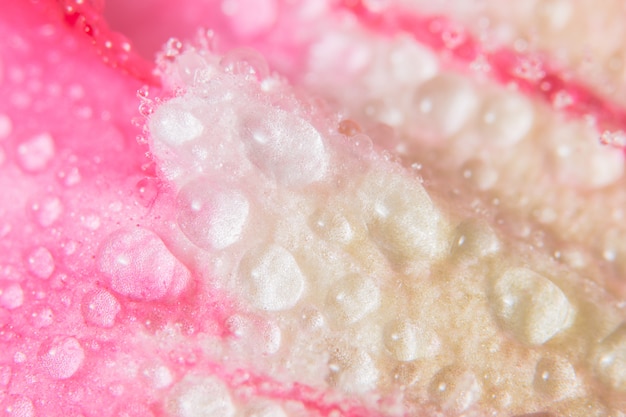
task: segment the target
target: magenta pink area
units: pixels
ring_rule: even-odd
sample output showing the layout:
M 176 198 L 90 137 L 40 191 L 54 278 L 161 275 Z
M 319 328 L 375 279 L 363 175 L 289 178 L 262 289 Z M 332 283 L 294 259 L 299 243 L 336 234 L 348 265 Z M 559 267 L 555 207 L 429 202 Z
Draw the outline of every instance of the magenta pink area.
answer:
M 340 2 L 339 8 L 349 10 L 366 26 L 375 31 L 388 35 L 404 32 L 411 34 L 415 40 L 469 68 L 473 66 L 494 80 L 505 85 L 514 85 L 522 92 L 542 99 L 555 109 L 575 117 L 590 119 L 602 130 L 619 130 L 626 131 L 626 110 L 617 104 L 600 96 L 582 82 L 569 75 L 567 69 L 560 69 L 553 66 L 549 58 L 538 53 L 531 55 L 519 53 L 505 47 L 492 50 L 485 47 L 465 28 L 443 16 L 423 16 L 399 7 L 389 7 L 380 12 L 372 12 L 360 1 L 348 0 Z
M 167 325 L 174 323 L 176 331 L 193 343 L 195 333 L 219 338 L 225 336 L 223 323 L 234 307 L 223 295 L 198 283 L 198 277 L 177 259 L 186 260 L 185 253 L 174 253 L 165 231 L 169 226 L 171 197 L 166 186 L 153 176 L 147 147 L 135 139 L 141 132 L 130 122 L 138 115 L 136 90 L 143 85 L 124 71 L 106 66 L 99 46 L 66 24 L 56 8 L 45 2 L 4 2 L 0 22 L 0 140 L 0 357 L 0 416 L 113 416 L 133 409 L 134 415 L 151 416 L 150 405 L 161 400 L 162 393 L 154 389 L 149 370 L 161 364 L 171 367 L 173 379 L 178 379 L 189 356 L 180 346 L 158 346 L 154 341 Z M 129 287 L 128 270 L 109 268 L 110 276 L 99 270 L 97 260 L 106 263 L 101 247 L 104 242 L 119 241 L 119 229 L 146 241 L 147 248 L 130 262 L 131 271 L 164 266 L 161 282 L 146 278 L 137 285 Z

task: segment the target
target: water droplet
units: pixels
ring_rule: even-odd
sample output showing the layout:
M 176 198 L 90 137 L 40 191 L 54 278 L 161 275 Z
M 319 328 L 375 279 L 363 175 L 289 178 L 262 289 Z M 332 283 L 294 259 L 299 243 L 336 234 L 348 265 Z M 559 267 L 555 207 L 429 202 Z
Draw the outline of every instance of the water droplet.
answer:
M 543 67 L 543 64 L 539 58 L 528 57 L 520 60 L 517 67 L 515 68 L 514 73 L 521 78 L 526 79 L 532 81 L 537 81 L 541 79 L 545 76 L 545 71 Z M 551 88 L 548 84 L 547 89 Z
M 220 65 L 225 72 L 236 75 L 242 75 L 249 79 L 254 79 L 261 81 L 269 76 L 269 67 L 264 57 L 258 52 L 250 48 L 240 48 L 229 51 L 221 60 Z
M 502 272 L 500 276 L 494 281 L 492 292 L 492 308 L 496 316 L 502 325 L 522 342 L 528 345 L 542 345 L 567 328 L 573 323 L 574 310 L 567 297 L 558 286 L 543 276 L 525 268 L 511 268 Z
M 0 287 L 0 306 L 9 310 L 13 310 L 23 305 L 24 299 L 24 294 L 22 289 L 20 285 L 16 283 L 8 283 L 10 284 L 3 283 Z
M 27 358 L 26 354 L 25 354 L 22 352 L 16 352 L 14 355 L 13 360 L 16 364 L 20 364 L 26 362 Z
M 53 323 L 54 319 L 54 314 L 50 308 L 46 307 L 36 312 L 32 313 L 32 321 L 34 325 L 38 328 L 44 328 L 49 326 Z
M 62 184 L 67 187 L 71 187 L 77 185 L 82 179 L 79 169 L 75 167 L 62 168 L 57 174 L 57 177 Z
M 88 229 L 94 231 L 100 228 L 101 222 L 100 217 L 95 213 L 89 213 L 80 216 L 80 221 L 83 226 Z
M 199 103 L 181 98 L 176 98 L 169 101 L 158 108 L 151 117 L 149 123 L 152 134 L 154 138 L 167 144 L 173 147 L 177 147 L 189 142 L 197 139 L 203 134 L 205 127 L 202 122 L 193 112 Z
M 248 200 L 243 194 L 235 190 L 224 190 L 217 188 L 203 180 L 197 180 L 185 185 L 181 190 L 177 198 L 178 213 L 177 220 L 179 226 L 188 239 L 201 248 L 221 250 L 235 243 L 241 239 L 248 218 L 250 207 Z
M 39 353 L 39 360 L 42 366 L 52 378 L 60 380 L 72 377 L 81 367 L 85 358 L 85 353 L 80 343 L 76 338 L 72 337 L 57 336 L 44 342 L 41 347 Z
M 236 414 L 236 409 L 232 402 L 229 391 L 221 381 L 210 377 L 202 378 L 195 376 L 187 376 L 175 386 L 170 392 L 166 402 L 168 411 L 172 416 L 183 417 L 192 417 L 211 416 L 232 417 Z
M 116 316 L 120 312 L 121 308 L 120 304 L 114 295 L 103 289 L 99 289 L 86 294 L 82 302 L 82 313 L 86 322 L 101 327 L 111 327 L 114 325 Z
M 31 400 L 27 397 L 17 395 L 19 396 L 12 396 L 7 400 L 5 410 L 7 417 L 35 417 L 35 411 L 34 406 Z
M 42 279 L 48 279 L 52 274 L 54 272 L 55 266 L 54 260 L 52 254 L 44 247 L 39 247 L 30 252 L 27 258 L 27 269 L 35 276 Z
M 179 295 L 186 287 L 191 277 L 189 271 L 169 251 L 161 239 L 149 230 L 139 228 L 132 230 L 119 230 L 113 233 L 108 237 L 100 248 L 97 260 L 98 269 L 106 278 L 111 289 L 119 294 L 139 300 L 151 301 Z
M 358 153 L 363 154 L 370 154 L 373 148 L 373 144 L 370 137 L 364 134 L 357 134 L 351 138 L 353 144 Z
M 447 49 L 455 49 L 466 41 L 467 36 L 464 31 L 461 27 L 449 27 L 444 29 L 441 35 L 443 41 Z
M 183 46 L 182 42 L 179 39 L 172 37 L 166 43 L 164 47 L 164 51 L 165 57 L 170 59 L 174 58 L 179 55 L 182 50 Z
M 574 103 L 574 98 L 567 91 L 561 90 L 554 94 L 552 98 L 552 104 L 554 108 L 560 110 L 564 109 L 568 107 Z
M 250 302 L 259 309 L 269 311 L 276 311 L 287 310 L 297 304 L 305 289 L 305 278 L 292 254 L 281 246 L 272 245 L 264 249 L 249 252 L 241 263 L 240 268 L 241 283 Z
M 618 148 L 626 148 L 626 132 L 622 131 L 623 130 L 613 131 L 605 130 L 600 136 L 599 140 L 601 144 L 610 146 Z
M 444 411 L 455 413 L 460 413 L 466 410 L 473 404 L 481 398 L 481 388 L 479 383 L 474 374 L 469 371 L 452 366 L 450 366 L 443 369 L 433 377 L 429 390 L 430 397 L 441 406 Z
M 142 206 L 147 207 L 151 207 L 158 195 L 159 191 L 158 180 L 155 178 L 146 177 L 137 182 L 135 189 L 135 195 L 137 200 Z
M 207 72 L 213 70 L 212 67 L 207 66 L 207 64 L 203 57 L 195 52 L 189 51 L 181 55 L 177 60 L 178 73 L 183 81 L 188 85 L 192 85 L 198 80 L 205 77 L 198 77 L 197 74 L 201 71 Z
M 13 124 L 11 119 L 5 114 L 0 114 L 0 140 L 6 139 L 11 133 L 13 128 Z
M 380 289 L 376 283 L 372 278 L 359 276 L 357 274 L 344 277 L 335 283 L 328 291 L 326 302 L 326 306 L 330 316 L 329 319 L 335 323 L 341 325 L 348 325 L 359 321 L 380 307 L 381 297 Z
M 155 365 L 149 367 L 145 369 L 142 373 L 151 383 L 154 387 L 158 389 L 162 389 L 167 387 L 171 385 L 174 379 L 172 373 L 168 367 L 164 365 Z
M 19 163 L 23 170 L 30 172 L 38 172 L 45 169 L 54 156 L 55 150 L 54 140 L 50 134 L 46 132 L 34 136 L 19 145 L 17 149 Z
M 63 206 L 59 198 L 52 196 L 46 196 L 40 200 L 32 203 L 30 207 L 32 216 L 39 225 L 45 228 L 49 227 L 59 219 L 63 212 Z

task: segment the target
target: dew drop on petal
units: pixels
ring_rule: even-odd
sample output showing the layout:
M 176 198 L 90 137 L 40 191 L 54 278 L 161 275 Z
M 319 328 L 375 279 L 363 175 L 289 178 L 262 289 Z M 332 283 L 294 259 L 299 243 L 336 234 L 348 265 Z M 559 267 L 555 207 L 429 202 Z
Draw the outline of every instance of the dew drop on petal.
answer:
M 8 310 L 12 310 L 17 308 L 23 305 L 24 299 L 24 293 L 21 286 L 17 283 L 10 283 L 9 285 L 0 285 L 0 307 L 6 308 Z
M 30 252 L 27 257 L 27 269 L 35 276 L 42 279 L 48 279 L 54 271 L 55 267 L 54 259 L 49 250 L 44 247 L 38 247 Z
M 83 299 L 81 308 L 85 322 L 102 327 L 111 327 L 114 325 L 115 319 L 121 308 L 120 304 L 114 295 L 103 289 L 100 289 L 89 292 Z
M 45 169 L 54 157 L 55 151 L 55 146 L 53 138 L 49 133 L 45 132 L 34 136 L 19 145 L 17 149 L 18 162 L 25 172 L 39 172 Z
M 52 378 L 60 380 L 72 377 L 81 367 L 85 358 L 85 354 L 83 348 L 80 343 L 76 338 L 72 337 L 57 336 L 44 342 L 41 347 L 39 353 L 39 361 L 42 366 Z

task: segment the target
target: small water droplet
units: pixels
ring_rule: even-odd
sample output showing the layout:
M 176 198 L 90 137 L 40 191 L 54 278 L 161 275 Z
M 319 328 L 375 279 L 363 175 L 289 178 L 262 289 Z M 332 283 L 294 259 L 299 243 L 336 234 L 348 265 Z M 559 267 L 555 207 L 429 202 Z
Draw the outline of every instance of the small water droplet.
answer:
M 601 144 L 610 146 L 618 148 L 622 148 L 626 147 L 626 134 L 623 130 L 613 131 L 605 130 L 600 136 L 599 140 Z
M 545 72 L 543 68 L 543 65 L 540 59 L 531 57 L 521 59 L 518 65 L 515 69 L 515 74 L 521 78 L 533 81 L 537 81 L 541 79 L 545 76 Z M 548 89 L 552 86 L 548 85 L 546 86 L 541 86 L 544 90 Z
M 27 397 L 17 395 L 19 396 L 13 396 L 7 399 L 6 406 L 5 410 L 7 417 L 35 417 L 35 411 L 34 406 L 31 400 Z
M 371 152 L 373 148 L 373 144 L 371 138 L 364 134 L 358 134 L 352 137 L 352 142 L 357 151 L 363 154 L 366 154 Z
M 22 352 L 16 352 L 14 355 L 13 359 L 16 364 L 20 364 L 26 362 L 27 358 L 26 354 L 25 354 Z
M 155 108 L 154 103 L 150 100 L 145 100 L 147 101 L 142 101 L 139 106 L 139 110 L 140 114 L 146 117 L 149 116 L 154 113 Z
M 59 219 L 63 212 L 63 206 L 59 198 L 52 196 L 46 196 L 39 200 L 32 203 L 30 207 L 31 213 L 36 222 L 42 227 L 46 228 L 52 225 Z
M 0 285 L 0 306 L 8 310 L 13 310 L 23 305 L 24 299 L 24 294 L 21 286 L 17 283 L 9 283 Z
M 459 46 L 464 43 L 466 39 L 466 35 L 461 27 L 449 27 L 444 30 L 441 35 L 446 48 L 451 49 L 455 49 Z
M 254 79 L 261 81 L 269 76 L 269 67 L 263 56 L 255 50 L 250 48 L 239 48 L 230 51 L 224 56 L 220 62 L 220 65 L 225 72 L 236 75 L 243 75 L 248 79 Z
M 562 90 L 555 93 L 552 99 L 552 104 L 554 108 L 560 110 L 570 106 L 574 103 L 573 97 L 566 91 Z
M 5 139 L 11 134 L 13 128 L 13 124 L 10 118 L 5 114 L 0 114 L 0 140 Z
M 82 225 L 86 228 L 90 230 L 94 231 L 100 228 L 101 222 L 100 218 L 97 214 L 93 213 L 89 213 L 80 216 L 80 220 Z
M 166 43 L 164 49 L 164 53 L 166 58 L 173 58 L 179 55 L 182 50 L 183 46 L 182 42 L 179 39 L 171 37 Z
M 55 267 L 54 259 L 49 250 L 44 247 L 38 247 L 29 253 L 27 260 L 27 269 L 35 276 L 41 279 L 48 279 L 54 271 Z
M 60 380 L 69 378 L 75 374 L 81 367 L 85 358 L 85 353 L 79 341 L 73 337 L 69 337 L 57 336 L 43 343 L 39 352 L 39 359 L 41 364 L 52 378 Z
M 32 313 L 32 321 L 34 325 L 38 328 L 42 328 L 47 327 L 53 323 L 54 319 L 54 315 L 51 309 L 46 307 L 38 311 Z
M 136 198 L 139 203 L 144 207 L 148 207 L 152 206 L 158 195 L 158 180 L 155 178 L 150 178 L 146 177 L 137 182 L 136 187 Z
M 76 167 L 71 167 L 69 168 L 65 168 L 60 170 L 57 174 L 57 176 L 60 182 L 67 187 L 76 186 L 82 179 L 79 169 Z
M 53 158 L 54 157 L 55 149 L 54 141 L 52 137 L 49 133 L 45 132 L 34 136 L 19 145 L 17 149 L 19 163 L 23 170 L 29 172 L 39 172 L 45 169 Z

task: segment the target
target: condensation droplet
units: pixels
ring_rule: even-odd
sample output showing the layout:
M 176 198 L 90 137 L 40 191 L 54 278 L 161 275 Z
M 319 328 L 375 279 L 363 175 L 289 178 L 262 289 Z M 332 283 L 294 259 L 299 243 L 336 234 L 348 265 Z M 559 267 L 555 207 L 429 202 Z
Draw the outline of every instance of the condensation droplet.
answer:
M 156 178 L 152 178 L 146 177 L 137 182 L 135 189 L 135 193 L 136 199 L 138 203 L 145 207 L 151 207 L 157 197 L 159 192 L 158 185 L 158 181 Z
M 27 258 L 27 269 L 35 276 L 42 279 L 48 279 L 54 271 L 55 265 L 53 257 L 49 250 L 44 247 L 39 247 L 30 252 Z
M 20 285 L 16 283 L 11 283 L 9 284 L 4 284 L 0 286 L 0 307 L 6 308 L 8 310 L 13 310 L 23 305 L 24 299 L 24 294 L 22 289 Z
M 52 378 L 60 380 L 72 377 L 81 367 L 85 358 L 85 353 L 79 341 L 73 337 L 69 337 L 57 336 L 43 343 L 39 352 L 39 361 L 43 367 Z
M 55 150 L 54 140 L 50 134 L 45 132 L 32 137 L 18 146 L 17 151 L 19 164 L 26 172 L 38 172 L 44 170 L 48 165 L 54 156 Z
M 8 116 L 4 114 L 0 114 L 0 140 L 5 139 L 10 135 L 13 129 L 13 124 L 11 120 Z
M 30 205 L 31 212 L 36 222 L 42 227 L 46 228 L 54 224 L 59 219 L 63 212 L 63 206 L 59 198 L 52 196 L 46 196 Z
M 230 51 L 224 56 L 220 62 L 220 66 L 224 69 L 225 72 L 237 75 L 243 75 L 247 78 L 261 81 L 269 76 L 269 67 L 263 56 L 258 52 L 250 48 L 239 48 Z

